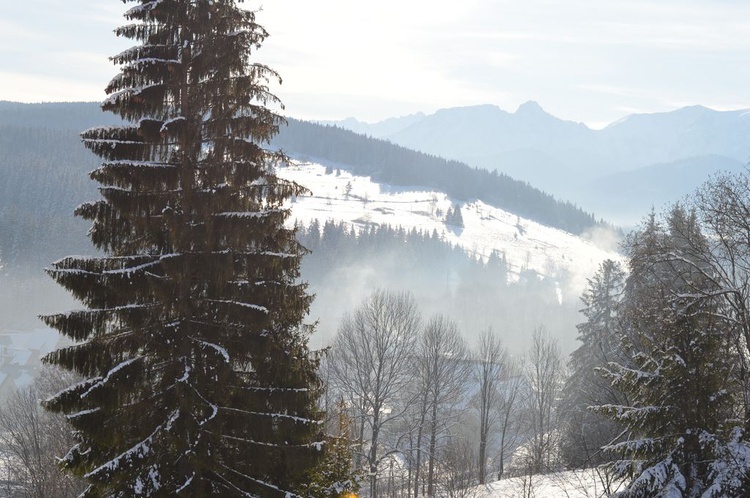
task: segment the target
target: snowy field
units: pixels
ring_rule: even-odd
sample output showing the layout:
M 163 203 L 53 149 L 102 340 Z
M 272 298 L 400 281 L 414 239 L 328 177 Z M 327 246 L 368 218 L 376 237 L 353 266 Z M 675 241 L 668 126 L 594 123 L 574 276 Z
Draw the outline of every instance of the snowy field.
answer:
M 532 269 L 544 276 L 552 276 L 559 272 L 567 272 L 574 276 L 573 292 L 577 295 L 584 287 L 587 278 L 594 274 L 601 262 L 606 259 L 620 259 L 610 234 L 600 233 L 587 239 L 522 218 L 479 201 L 460 203 L 464 228 L 453 227 L 445 225 L 445 214 L 456 202 L 441 192 L 418 188 L 394 187 L 373 182 L 369 177 L 356 176 L 333 167 L 333 173 L 326 175 L 326 167 L 320 164 L 296 162 L 278 171 L 280 177 L 293 180 L 309 189 L 311 194 L 296 199 L 292 205 L 293 218 L 306 226 L 316 218 L 322 223 L 328 220 L 345 222 L 356 229 L 369 224 L 386 224 L 407 229 L 415 228 L 428 233 L 437 232 L 448 242 L 459 245 L 469 254 L 485 259 L 494 251 L 505 254 L 511 272 L 517 275 L 520 270 Z
M 607 478 L 594 469 L 585 469 L 581 470 L 569 471 L 545 475 L 537 475 L 504 479 L 474 488 L 468 493 L 466 498 L 601 498 L 611 496 L 611 494 L 621 489 L 617 484 L 610 485 L 608 490 L 605 482 Z

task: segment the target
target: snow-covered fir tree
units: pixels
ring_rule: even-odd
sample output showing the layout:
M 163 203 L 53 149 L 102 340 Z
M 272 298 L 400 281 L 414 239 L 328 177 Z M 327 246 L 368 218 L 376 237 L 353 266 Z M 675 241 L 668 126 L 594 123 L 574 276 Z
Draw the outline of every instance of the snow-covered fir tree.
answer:
M 719 319 L 721 308 L 714 283 L 697 255 L 706 250 L 707 244 L 694 213 L 675 205 L 663 223 L 652 214 L 643 228 L 628 241 L 629 272 L 622 309 L 623 325 L 622 340 L 627 359 L 610 363 L 608 373 L 612 386 L 626 394 L 627 404 L 605 403 L 598 408 L 626 428 L 625 439 L 606 448 L 622 458 L 614 463 L 615 474 L 629 480 L 624 497 L 676 497 L 741 496 L 740 487 L 732 489 L 726 482 L 715 486 L 723 453 L 732 442 L 737 393 L 733 364 L 736 358 L 723 321 Z
M 293 496 L 321 455 L 321 416 L 317 408 L 320 383 L 316 372 L 317 362 L 306 346 L 308 330 L 302 323 L 312 299 L 298 279 L 300 258 L 304 251 L 284 223 L 289 214 L 283 203 L 303 189 L 274 176 L 274 164 L 286 158 L 264 148 L 283 120 L 268 107 L 278 102 L 267 86 L 279 78 L 273 70 L 255 61 L 254 54 L 267 35 L 252 12 L 240 8 L 235 0 L 141 0 L 124 15 L 129 22 L 115 32 L 139 44 L 113 57 L 121 72 L 109 83 L 103 109 L 121 116 L 127 125 L 89 129 L 82 134 L 84 144 L 104 161 L 90 176 L 101 184 L 102 199 L 79 206 L 76 214 L 93 222 L 89 235 L 101 254 L 94 257 L 69 256 L 55 263 L 48 273 L 83 303 L 87 309 L 45 317 L 45 321 L 76 343 L 49 355 L 48 362 L 77 372 L 85 379 L 45 401 L 46 408 L 66 415 L 76 431 L 77 443 L 63 459 L 62 466 L 90 482 L 84 496 Z
M 459 228 L 464 228 L 464 223 L 461 211 L 461 207 L 459 204 L 455 204 L 448 208 L 445 220 L 446 225 Z
M 348 410 L 343 398 L 340 398 L 336 409 L 327 408 L 327 416 L 335 418 L 335 428 L 329 427 L 329 432 L 326 436 L 326 450 L 324 458 L 313 468 L 311 468 L 306 477 L 306 482 L 302 488 L 302 495 L 311 498 L 337 498 L 358 493 L 363 475 L 353 469 L 352 452 L 353 441 L 351 433 L 354 423 L 347 413 Z
M 605 260 L 591 279 L 581 297 L 583 307 L 581 311 L 586 320 L 577 326 L 580 345 L 569 357 L 569 375 L 566 381 L 561 402 L 563 440 L 561 444 L 562 455 L 568 465 L 576 467 L 596 465 L 608 458 L 599 449 L 613 440 L 620 431 L 619 425 L 607 418 L 588 409 L 592 405 L 624 402 L 626 398 L 598 371 L 610 363 L 621 359 L 619 309 L 624 289 L 626 274 L 621 264 L 613 260 Z

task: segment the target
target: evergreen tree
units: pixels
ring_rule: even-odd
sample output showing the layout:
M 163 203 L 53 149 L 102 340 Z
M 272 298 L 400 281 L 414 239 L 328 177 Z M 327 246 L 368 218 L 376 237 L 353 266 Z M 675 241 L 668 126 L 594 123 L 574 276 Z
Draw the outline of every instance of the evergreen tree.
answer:
M 464 228 L 464 222 L 462 217 L 460 205 L 456 204 L 448 208 L 446 215 L 445 221 L 446 225 L 460 228 Z
M 625 440 L 611 445 L 607 448 L 624 457 L 613 465 L 616 475 L 630 479 L 624 497 L 681 496 L 740 496 L 739 491 L 722 486 L 709 493 L 717 468 L 715 463 L 732 438 L 728 431 L 736 404 L 732 360 L 732 349 L 722 328 L 721 313 L 711 280 L 693 250 L 705 251 L 706 243 L 694 214 L 676 205 L 662 225 L 652 214 L 644 229 L 629 240 L 630 274 L 627 280 L 623 312 L 623 344 L 628 357 L 623 361 L 611 363 L 608 374 L 614 386 L 629 397 L 628 404 L 604 404 L 599 408 L 627 429 Z
M 351 448 L 354 443 L 351 437 L 351 430 L 353 426 L 353 422 L 347 414 L 347 407 L 342 397 L 336 410 L 329 410 L 329 415 L 334 411 L 337 417 L 335 434 L 326 434 L 326 452 L 324 458 L 313 468 L 309 472 L 307 476 L 307 483 L 303 485 L 303 495 L 313 498 L 334 498 L 356 494 L 359 490 L 359 484 L 362 477 L 360 473 L 353 470 L 352 465 L 352 453 Z
M 599 373 L 599 369 L 606 368 L 610 362 L 622 360 L 619 336 L 619 309 L 623 294 L 626 275 L 620 263 L 612 260 L 606 260 L 601 264 L 597 273 L 588 281 L 588 285 L 581 297 L 584 307 L 581 311 L 586 320 L 578 326 L 580 346 L 570 355 L 569 366 L 570 376 L 566 379 L 560 411 L 564 413 L 562 455 L 569 466 L 578 467 L 601 463 L 607 458 L 601 454 L 600 448 L 614 440 L 621 430 L 619 425 L 597 413 L 590 411 L 587 407 L 599 404 L 625 403 L 626 399 L 620 391 L 613 388 L 608 380 Z
M 250 58 L 268 34 L 255 20 L 255 13 L 239 8 L 235 0 L 141 0 L 124 15 L 129 22 L 115 33 L 141 43 L 111 58 L 122 69 L 106 88 L 109 96 L 101 107 L 122 117 L 128 125 L 93 128 L 82 133 L 84 145 L 105 161 L 90 177 L 99 182 L 102 199 L 79 206 L 77 215 L 93 222 L 89 235 L 102 257 L 71 256 L 57 261 L 48 273 L 86 306 L 85 310 L 43 317 L 47 323 L 74 341 L 75 345 L 50 354 L 47 361 L 79 373 L 84 379 L 45 402 L 47 409 L 67 415 L 79 439 L 61 464 L 90 483 L 83 496 L 284 496 L 299 490 L 305 472 L 321 458 L 318 363 L 307 348 L 308 329 L 301 325 L 312 299 L 298 280 L 300 259 L 304 251 L 284 223 L 290 212 L 282 204 L 303 188 L 275 177 L 273 165 L 286 159 L 264 148 L 283 120 L 267 107 L 278 102 L 267 86 L 278 74 Z

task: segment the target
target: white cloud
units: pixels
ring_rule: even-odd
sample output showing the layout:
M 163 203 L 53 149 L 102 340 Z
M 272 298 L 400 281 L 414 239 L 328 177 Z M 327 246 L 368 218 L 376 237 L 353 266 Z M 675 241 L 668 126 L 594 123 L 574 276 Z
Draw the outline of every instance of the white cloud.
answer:
M 366 120 L 460 105 L 491 103 L 510 110 L 526 100 L 535 99 L 555 115 L 591 124 L 615 121 L 625 109 L 665 110 L 669 102 L 715 103 L 728 108 L 747 102 L 746 90 L 750 84 L 750 40 L 744 33 L 750 17 L 750 3 L 707 0 L 571 0 L 467 0 L 457 3 L 444 0 L 387 0 L 365 3 L 342 0 L 277 0 L 273 2 L 253 0 L 243 5 L 251 8 L 265 4 L 257 19 L 271 34 L 257 57 L 280 72 L 285 82 L 278 91 L 291 115 L 322 118 L 354 116 Z M 85 92 L 73 88 L 97 88 L 90 98 L 98 99 L 115 70 L 106 58 L 133 43 L 115 38 L 111 30 L 122 22 L 122 4 L 72 0 L 62 10 L 56 0 L 36 0 L 30 5 L 13 2 L 5 10 L 0 26 L 0 53 L 5 71 L 40 81 L 46 76 L 62 85 L 54 92 L 74 96 Z M 0 100 L 34 95 L 31 88 L 19 88 L 18 78 L 0 81 Z M 46 99 L 52 91 L 47 89 L 34 100 Z

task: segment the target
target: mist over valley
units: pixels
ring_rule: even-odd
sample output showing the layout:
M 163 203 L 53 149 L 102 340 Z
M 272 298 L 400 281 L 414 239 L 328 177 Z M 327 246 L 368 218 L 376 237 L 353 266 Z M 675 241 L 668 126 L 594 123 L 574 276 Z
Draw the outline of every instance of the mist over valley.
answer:
M 617 259 L 622 230 L 600 218 L 614 219 L 633 224 L 650 210 L 691 190 L 716 169 L 737 170 L 743 142 L 732 139 L 695 141 L 696 132 L 714 138 L 731 128 L 731 138 L 743 135 L 745 114 L 690 109 L 664 115 L 633 116 L 599 131 L 552 117 L 532 102 L 510 114 L 491 106 L 444 110 L 432 115 L 413 115 L 370 125 L 351 120 L 328 126 L 291 119 L 272 144 L 292 156 L 293 162 L 278 173 L 309 188 L 311 194 L 294 199 L 290 222 L 298 225 L 302 242 L 312 252 L 303 259 L 302 276 L 316 296 L 308 321 L 318 323 L 312 338 L 313 347 L 326 347 L 343 317 L 375 289 L 408 290 L 414 294 L 425 315 L 445 312 L 455 319 L 470 342 L 487 328 L 496 329 L 512 352 L 521 355 L 528 345 L 530 331 L 544 326 L 568 354 L 576 347 L 576 324 L 580 322 L 580 293 L 603 259 Z M 83 148 L 77 135 L 87 127 L 119 122 L 92 103 L 20 104 L 2 101 L 0 109 L 0 174 L 4 179 L 0 201 L 0 328 L 4 331 L 30 331 L 41 327 L 37 315 L 76 308 L 80 305 L 46 276 L 43 269 L 66 254 L 92 254 L 87 224 L 71 215 L 79 203 L 97 198 L 98 192 L 87 174 L 98 166 L 96 158 Z M 657 155 L 655 132 L 670 138 L 673 145 Z

